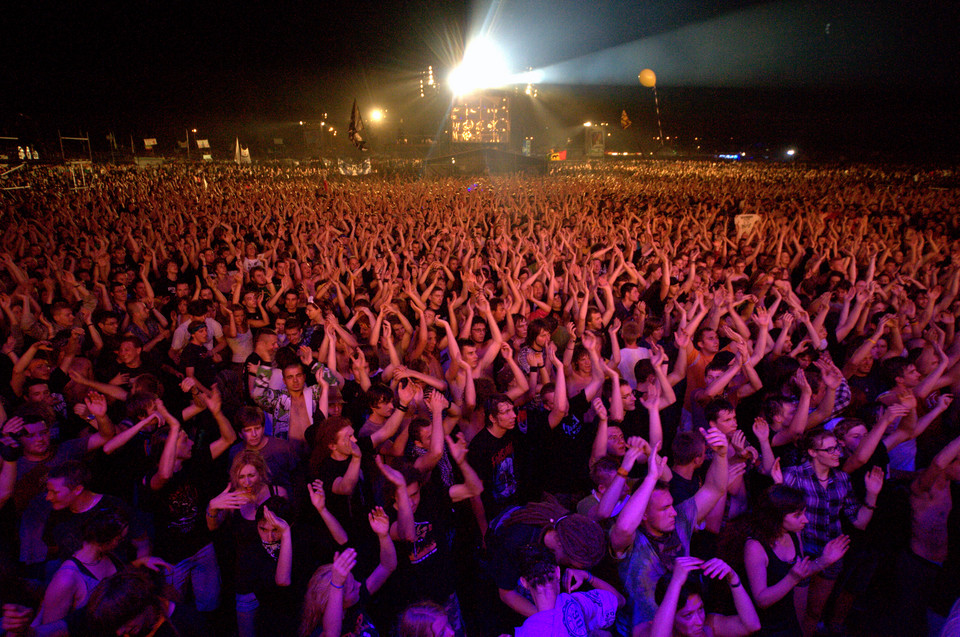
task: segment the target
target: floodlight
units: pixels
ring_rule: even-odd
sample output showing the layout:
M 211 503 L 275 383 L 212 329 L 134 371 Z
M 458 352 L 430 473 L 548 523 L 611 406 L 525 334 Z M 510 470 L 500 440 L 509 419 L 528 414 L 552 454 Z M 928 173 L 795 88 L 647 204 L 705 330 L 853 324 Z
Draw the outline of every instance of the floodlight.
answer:
M 448 82 L 455 95 L 465 95 L 482 88 L 496 88 L 508 83 L 510 76 L 506 62 L 501 51 L 489 40 L 485 38 L 479 38 L 467 44 L 461 64 L 451 72 L 448 78 Z
M 380 108 L 376 108 L 371 111 L 371 120 L 375 122 L 381 121 L 384 117 L 384 113 Z
M 796 150 L 791 148 L 792 149 L 788 149 L 786 152 L 787 155 L 792 157 L 793 156 L 796 154 Z

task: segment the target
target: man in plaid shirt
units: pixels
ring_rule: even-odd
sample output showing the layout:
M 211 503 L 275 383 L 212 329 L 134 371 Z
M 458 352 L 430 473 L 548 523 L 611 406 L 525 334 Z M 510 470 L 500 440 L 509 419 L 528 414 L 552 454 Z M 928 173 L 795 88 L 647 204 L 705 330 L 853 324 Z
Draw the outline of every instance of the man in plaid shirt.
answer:
M 863 504 L 856 499 L 848 474 L 839 469 L 842 447 L 832 433 L 820 428 L 809 433 L 803 443 L 809 459 L 800 465 L 786 469 L 783 473 L 783 483 L 800 491 L 805 500 L 808 523 L 802 531 L 801 538 L 805 555 L 812 559 L 815 574 L 811 577 L 809 586 L 797 589 L 801 607 L 806 596 L 806 609 L 803 621 L 804 634 L 812 634 L 841 569 L 840 558 L 849 545 L 849 540 L 841 534 L 841 513 L 858 529 L 865 529 L 872 517 L 878 494 L 883 484 L 883 471 L 877 466 L 865 476 L 866 496 Z

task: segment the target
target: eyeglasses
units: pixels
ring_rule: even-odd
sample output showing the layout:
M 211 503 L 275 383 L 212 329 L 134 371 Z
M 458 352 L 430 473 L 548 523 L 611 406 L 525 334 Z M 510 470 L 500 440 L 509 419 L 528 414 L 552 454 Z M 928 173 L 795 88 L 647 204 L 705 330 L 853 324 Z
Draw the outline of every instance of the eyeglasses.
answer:
M 831 454 L 836 454 L 841 453 L 842 449 L 840 445 L 832 445 L 834 446 L 818 449 L 815 450 Z

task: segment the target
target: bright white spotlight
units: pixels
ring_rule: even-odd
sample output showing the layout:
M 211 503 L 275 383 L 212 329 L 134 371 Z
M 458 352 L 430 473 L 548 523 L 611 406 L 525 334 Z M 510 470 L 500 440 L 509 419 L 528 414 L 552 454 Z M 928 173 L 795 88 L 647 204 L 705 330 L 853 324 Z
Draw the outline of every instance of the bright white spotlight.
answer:
M 494 88 L 502 86 L 509 81 L 510 75 L 506 62 L 501 51 L 489 40 L 485 38 L 478 38 L 467 45 L 461 64 L 452 71 L 448 78 L 448 82 L 455 95 L 465 95 L 482 88 Z
M 592 122 L 591 121 L 587 121 L 583 123 L 584 128 L 585 127 L 589 127 L 588 128 L 592 126 Z
M 371 120 L 375 122 L 379 122 L 383 119 L 384 115 L 383 110 L 376 108 L 371 111 Z
M 788 149 L 786 152 L 787 155 L 792 157 L 793 156 L 796 154 L 796 150 L 791 148 L 792 149 Z

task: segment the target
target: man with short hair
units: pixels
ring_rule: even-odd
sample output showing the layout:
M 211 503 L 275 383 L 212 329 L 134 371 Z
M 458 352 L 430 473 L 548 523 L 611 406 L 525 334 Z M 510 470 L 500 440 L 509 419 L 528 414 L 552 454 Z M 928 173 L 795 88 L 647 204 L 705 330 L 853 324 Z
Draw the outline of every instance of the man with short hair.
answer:
M 483 482 L 484 487 L 482 496 L 471 498 L 473 509 L 482 533 L 486 533 L 488 522 L 492 520 L 506 508 L 517 503 L 517 477 L 515 468 L 516 438 L 515 430 L 517 415 L 512 401 L 504 394 L 496 394 L 487 399 L 485 407 L 487 426 L 475 435 L 469 444 L 468 461 Z
M 256 377 L 251 395 L 255 402 L 271 416 L 273 427 L 272 435 L 281 438 L 305 442 L 305 431 L 316 422 L 327 417 L 328 409 L 329 386 L 323 379 L 320 365 L 312 361 L 311 353 L 305 351 L 301 360 L 287 365 L 282 369 L 284 388 L 275 390 L 268 385 L 272 370 L 268 367 L 257 367 Z M 310 372 L 315 375 L 320 387 L 306 385 L 305 365 L 310 365 Z
M 83 527 L 88 520 L 103 512 L 118 512 L 130 523 L 134 515 L 127 504 L 117 497 L 93 492 L 89 488 L 92 477 L 91 472 L 84 463 L 78 460 L 69 460 L 52 467 L 48 474 L 46 499 L 53 509 L 46 522 L 42 536 L 49 550 L 47 558 L 62 561 L 81 548 Z M 149 553 L 149 542 L 142 530 L 127 534 L 137 546 L 137 557 L 143 557 Z
M 725 493 L 728 479 L 727 440 L 722 432 L 713 428 L 701 433 L 714 452 L 714 458 L 708 471 L 705 483 L 694 495 L 674 508 L 674 500 L 667 485 L 657 482 L 667 463 L 654 452 L 649 459 L 647 475 L 624 506 L 610 533 L 611 550 L 620 562 L 619 570 L 629 601 L 625 613 L 618 617 L 618 628 L 621 634 L 631 634 L 635 628 L 652 620 L 656 610 L 654 595 L 657 582 L 662 575 L 671 569 L 675 558 L 690 555 L 691 534 Z
M 205 323 L 207 331 L 203 345 L 208 349 L 214 362 L 220 362 L 220 353 L 227 345 L 221 324 L 209 316 L 208 312 L 211 306 L 210 302 L 198 299 L 189 303 L 187 311 L 191 320 L 183 323 L 174 331 L 169 354 L 173 360 L 179 360 L 180 352 L 190 340 L 189 328 L 192 322 L 201 321 Z
M 51 443 L 50 429 L 41 412 L 29 406 L 22 407 L 2 427 L 3 465 L 0 475 L 0 508 L 11 496 L 20 515 L 20 561 L 28 565 L 38 564 L 46 559 L 47 549 L 42 540 L 42 530 L 50 510 L 49 504 L 43 497 L 47 486 L 46 478 L 49 467 L 70 460 L 79 460 L 86 452 L 101 448 L 114 434 L 113 423 L 106 416 L 106 401 L 101 398 L 87 403 L 98 420 L 98 431 L 89 436 L 69 440 L 55 445 Z
M 212 388 L 216 379 L 217 369 L 212 358 L 212 352 L 204 345 L 207 339 L 208 329 L 205 322 L 198 320 L 190 321 L 188 328 L 190 339 L 180 353 L 180 367 L 188 378 L 192 378 L 205 388 Z
M 247 378 L 247 390 L 252 393 L 257 376 L 257 368 L 265 371 L 269 368 L 271 380 L 276 367 L 276 355 L 279 350 L 279 340 L 277 335 L 272 329 L 262 329 L 257 335 L 254 347 L 254 352 L 248 356 L 244 363 L 244 367 Z M 271 387 L 278 389 L 280 383 L 270 382 Z
M 846 537 L 842 535 L 841 514 L 856 528 L 864 530 L 872 518 L 878 495 L 883 485 L 883 470 L 875 466 L 865 477 L 866 496 L 863 502 L 859 501 L 852 487 L 848 474 L 839 469 L 842 447 L 833 434 L 821 428 L 810 431 L 802 442 L 808 459 L 800 465 L 786 468 L 783 472 L 783 483 L 800 491 L 805 502 L 808 522 L 801 533 L 804 554 L 812 559 L 817 570 L 811 579 L 806 594 L 805 614 L 800 618 L 805 634 L 811 634 L 819 621 L 831 592 L 841 571 L 841 564 L 838 560 L 821 559 L 832 545 Z

